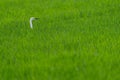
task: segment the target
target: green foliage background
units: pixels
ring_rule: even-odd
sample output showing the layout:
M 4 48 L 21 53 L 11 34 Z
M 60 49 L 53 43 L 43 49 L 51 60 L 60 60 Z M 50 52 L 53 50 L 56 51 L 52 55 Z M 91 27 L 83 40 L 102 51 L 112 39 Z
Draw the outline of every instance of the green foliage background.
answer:
M 43 0 L 1 0 L 0 3 L 0 80 L 120 80 L 120 0 Z M 41 18 L 38 20 L 33 22 L 34 30 L 30 29 L 29 22 L 29 18 L 33 16 Z

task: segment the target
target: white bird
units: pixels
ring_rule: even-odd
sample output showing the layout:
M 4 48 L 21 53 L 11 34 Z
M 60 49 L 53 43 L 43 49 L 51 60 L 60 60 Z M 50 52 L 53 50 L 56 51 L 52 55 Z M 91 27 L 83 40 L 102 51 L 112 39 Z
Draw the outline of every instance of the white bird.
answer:
M 40 18 L 31 17 L 30 20 L 30 26 L 32 30 L 33 28 L 33 26 L 32 21 L 35 20 L 39 19 Z

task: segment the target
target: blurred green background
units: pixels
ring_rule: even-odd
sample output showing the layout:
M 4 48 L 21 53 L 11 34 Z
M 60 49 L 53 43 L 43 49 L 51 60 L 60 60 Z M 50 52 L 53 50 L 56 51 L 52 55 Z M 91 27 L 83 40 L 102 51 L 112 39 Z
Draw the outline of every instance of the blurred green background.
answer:
M 43 0 L 1 0 L 0 3 L 0 80 L 120 80 L 120 0 Z M 30 27 L 29 22 L 30 17 L 39 17 L 40 19 L 33 22 L 33 27 L 34 25 L 33 31 Z

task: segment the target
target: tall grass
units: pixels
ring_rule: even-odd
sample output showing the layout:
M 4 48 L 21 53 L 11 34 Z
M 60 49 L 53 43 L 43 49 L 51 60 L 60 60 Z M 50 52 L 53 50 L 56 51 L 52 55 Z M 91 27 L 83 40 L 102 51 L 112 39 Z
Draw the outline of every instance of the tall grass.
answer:
M 118 0 L 78 0 L 52 0 L 54 1 L 48 0 L 44 1 L 40 0 L 20 0 L 22 1 L 14 0 L 5 0 L 0 2 L 0 80 L 119 80 L 120 78 L 120 63 L 119 65 L 120 59 L 120 4 L 119 6 L 120 1 Z M 34 28 L 33 30 L 30 29 L 29 22 L 29 18 L 33 16 L 41 19 L 33 22 Z

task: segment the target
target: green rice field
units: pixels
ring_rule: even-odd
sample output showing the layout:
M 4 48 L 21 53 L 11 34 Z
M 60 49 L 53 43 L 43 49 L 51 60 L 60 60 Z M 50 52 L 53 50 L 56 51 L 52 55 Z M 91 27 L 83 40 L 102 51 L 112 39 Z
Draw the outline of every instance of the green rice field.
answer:
M 0 3 L 0 80 L 120 80 L 120 0 L 1 0 Z M 33 21 L 33 29 L 30 28 L 29 21 L 30 17 L 36 17 L 40 19 Z

